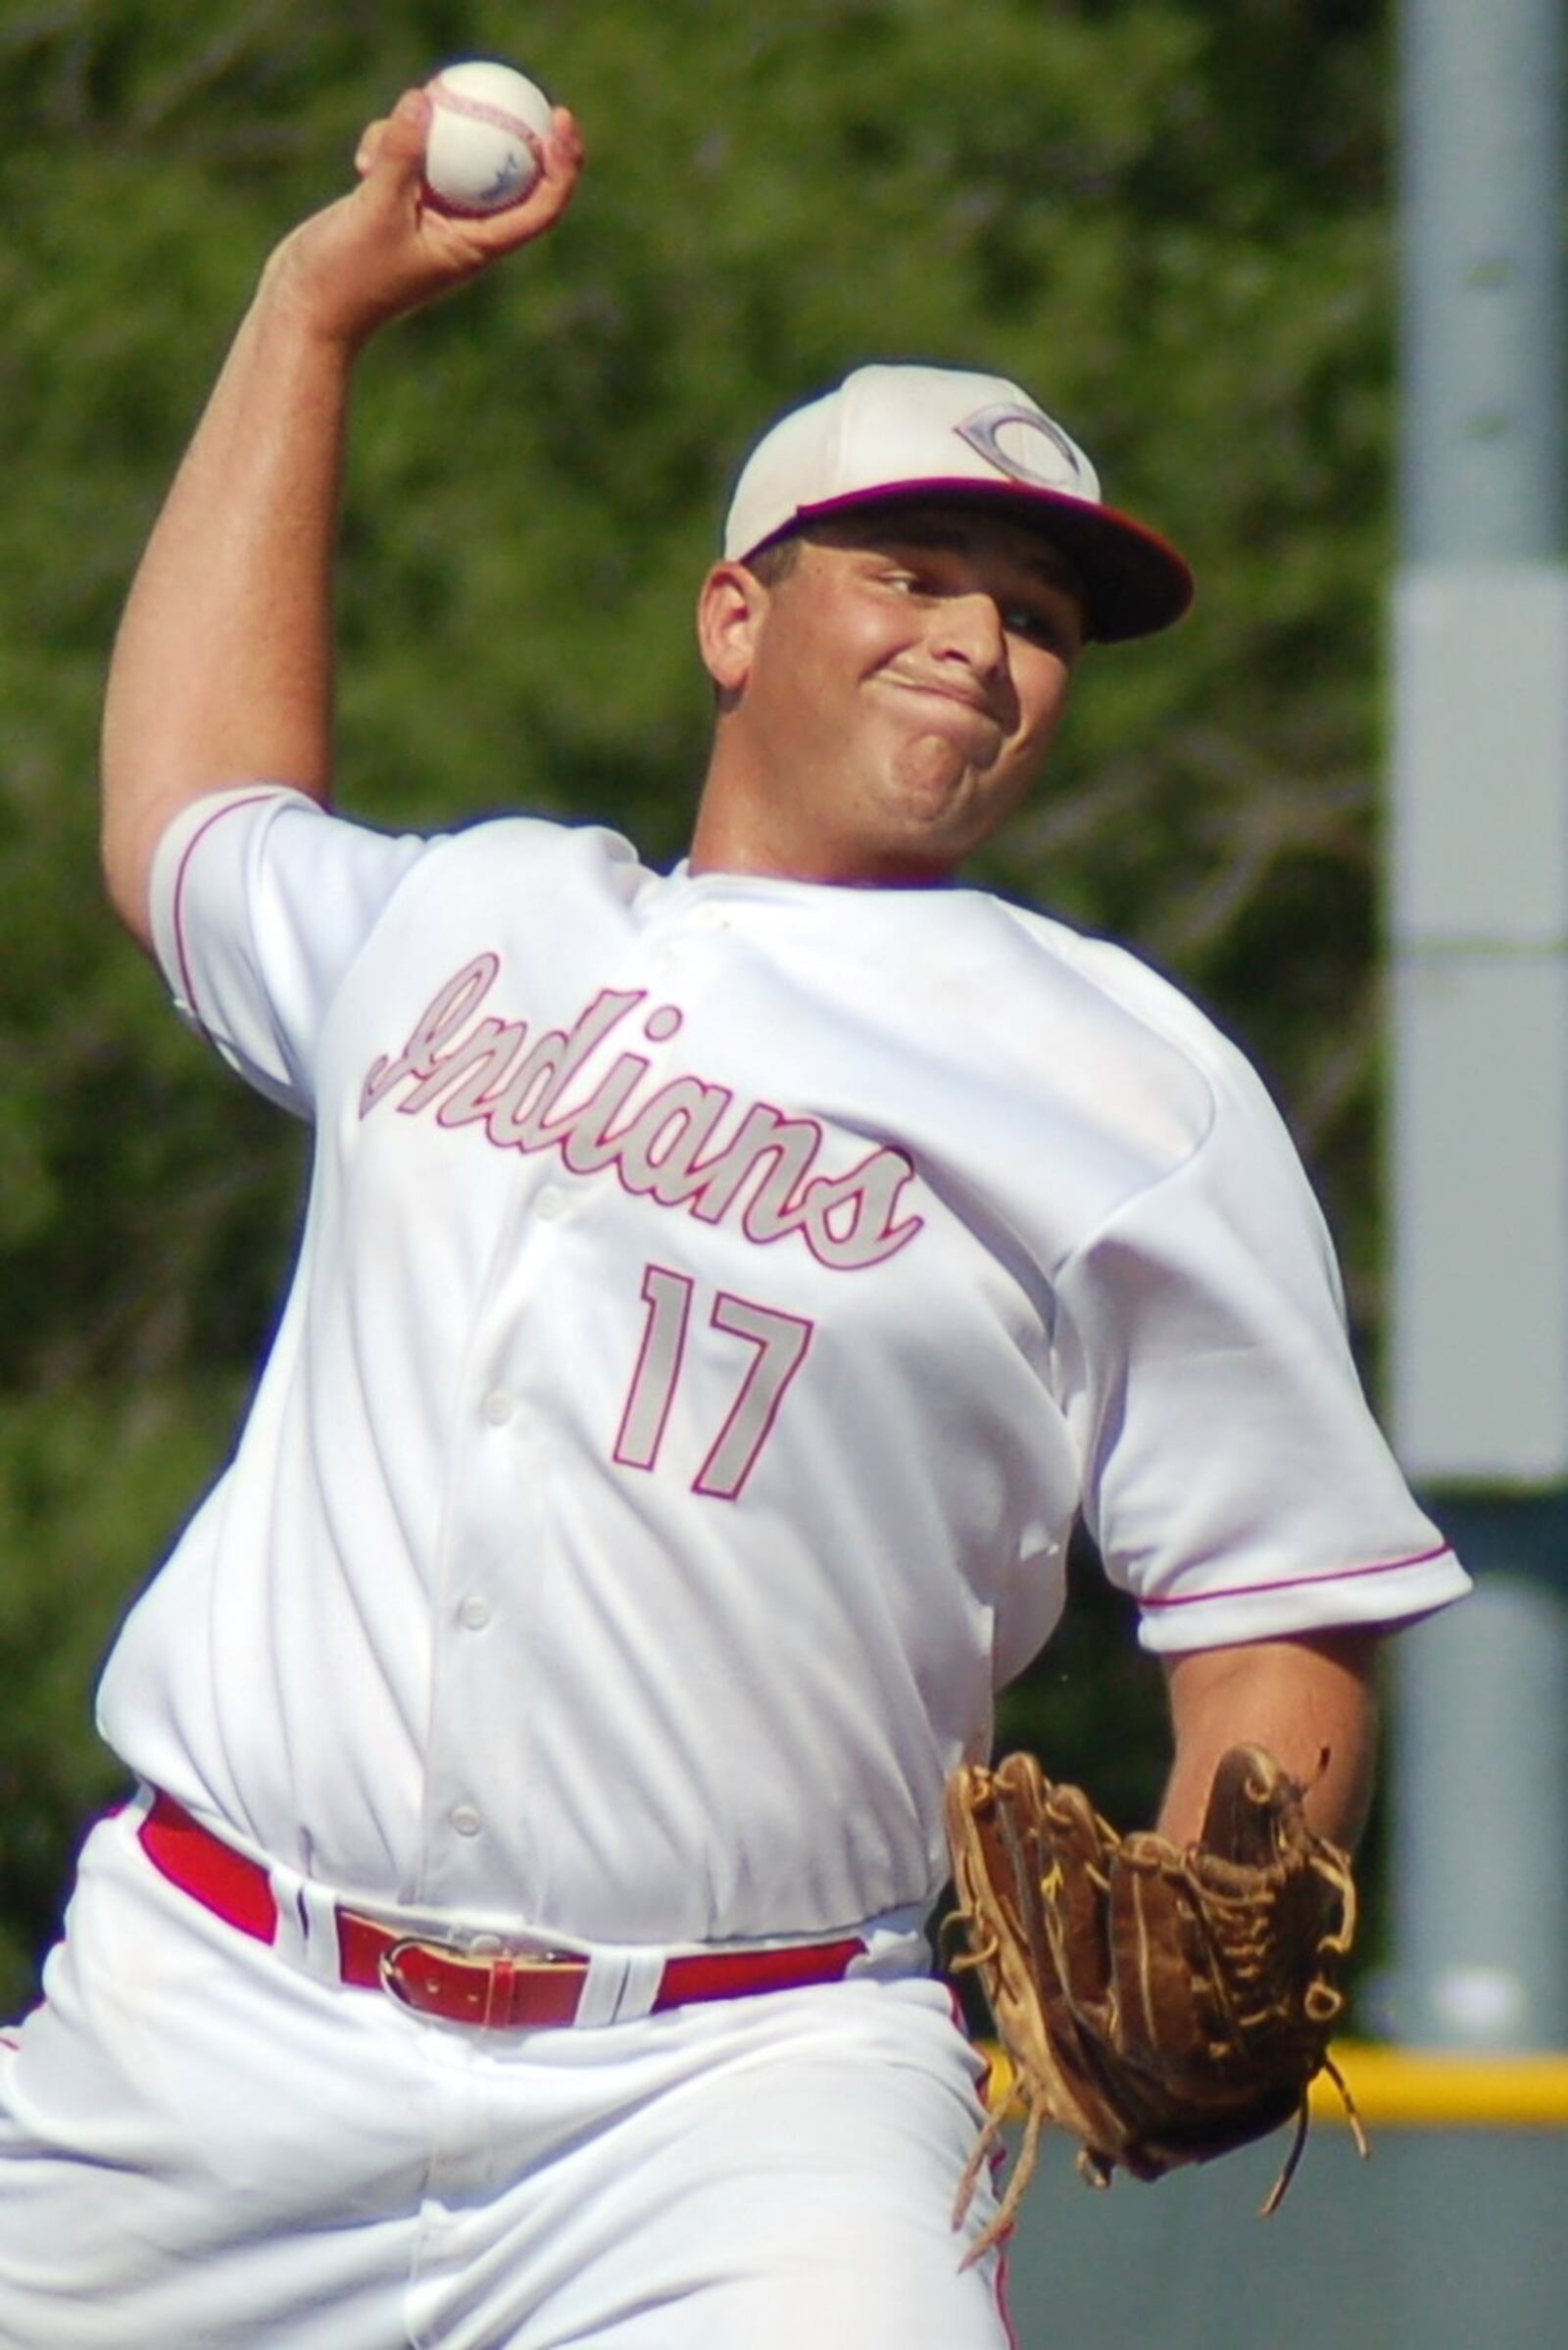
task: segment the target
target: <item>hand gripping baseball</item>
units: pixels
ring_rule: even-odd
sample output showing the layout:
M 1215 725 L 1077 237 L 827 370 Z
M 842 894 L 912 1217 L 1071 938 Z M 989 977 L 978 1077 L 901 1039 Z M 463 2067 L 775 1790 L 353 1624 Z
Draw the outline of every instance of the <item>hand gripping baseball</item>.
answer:
M 961 1765 L 947 1787 L 948 1830 L 968 1954 L 955 1963 L 977 1971 L 1017 2079 L 1026 2130 L 1000 2211 L 966 2255 L 972 2261 L 1006 2229 L 1035 2166 L 1041 2128 L 1053 2123 L 1080 2140 L 1079 2171 L 1093 2183 L 1105 2186 L 1117 2166 L 1144 2180 L 1245 2145 L 1296 2116 L 1297 2135 L 1264 2213 L 1278 2207 L 1305 2139 L 1308 2083 L 1325 2069 L 1340 2086 L 1362 2153 L 1366 2146 L 1348 2091 L 1328 2053 L 1329 2034 L 1345 2004 L 1333 1973 L 1354 1934 L 1354 1888 L 1347 1855 L 1305 1826 L 1299 1787 L 1258 1746 L 1235 1746 L 1218 1767 L 1200 1840 L 1182 1848 L 1153 1833 L 1119 1836 L 1079 1788 L 1051 1784 L 1032 1755 L 1010 1754 L 993 1770 Z M 1002 2119 L 991 2122 L 959 2183 L 955 2219 L 961 2220 Z
M 302 223 L 279 247 L 268 270 L 273 290 L 298 306 L 316 331 L 355 348 L 385 322 L 443 294 L 550 229 L 565 210 L 580 172 L 584 153 L 576 122 L 565 109 L 555 110 L 539 176 L 525 198 L 502 211 L 479 217 L 457 217 L 432 205 L 421 180 L 431 100 L 423 89 L 404 93 L 389 116 L 367 126 L 355 155 L 360 187 Z

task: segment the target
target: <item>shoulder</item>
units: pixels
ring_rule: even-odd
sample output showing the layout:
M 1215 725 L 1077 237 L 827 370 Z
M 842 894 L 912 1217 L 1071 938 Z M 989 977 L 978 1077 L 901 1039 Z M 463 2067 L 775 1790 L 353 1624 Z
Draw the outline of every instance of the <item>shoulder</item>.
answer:
M 515 887 L 519 879 L 549 875 L 553 883 L 604 888 L 618 896 L 632 897 L 656 877 L 642 863 L 633 843 L 608 827 L 522 813 L 482 817 L 448 832 L 426 836 L 429 865 L 444 876 L 458 869 L 500 890 Z
M 1138 1174 L 1127 1190 L 1128 1205 L 1139 1196 L 1164 1195 L 1170 1178 L 1184 1176 L 1184 1189 L 1229 1198 L 1233 1207 L 1249 1193 L 1290 1199 L 1316 1224 L 1319 1213 L 1285 1117 L 1259 1071 L 1239 1045 L 1192 999 L 1129 949 L 998 899 L 997 906 L 1036 957 L 1054 973 L 1053 994 L 1064 1014 L 1075 1056 L 1116 1129 L 1137 1139 Z
M 1193 999 L 1129 948 L 1108 939 L 1075 929 L 1055 917 L 999 899 L 993 901 L 1001 915 L 1022 934 L 1042 960 L 1069 978 L 1088 997 L 1101 1001 L 1110 1020 L 1124 1031 L 1130 1048 L 1139 1040 L 1187 1063 L 1206 1082 L 1223 1086 L 1239 1073 L 1253 1074 L 1242 1051 Z
M 1057 964 L 1105 1006 L 1133 1049 L 1139 1042 L 1186 1066 L 1218 1105 L 1227 1098 L 1274 1110 L 1273 1099 L 1256 1067 L 1242 1047 L 1193 998 L 1129 948 L 1105 938 L 1076 930 L 1054 918 L 998 900 L 1002 912 L 1033 941 L 1038 951 Z
M 1076 1063 L 1103 1100 L 1145 1137 L 1154 1161 L 1174 1165 L 1193 1155 L 1235 1116 L 1278 1122 L 1267 1089 L 1243 1051 L 1201 1006 L 1126 946 L 1075 929 L 1055 918 L 997 898 L 996 918 L 1017 942 L 1014 951 L 1032 970 L 1030 991 L 1051 1026 L 1044 1048 Z

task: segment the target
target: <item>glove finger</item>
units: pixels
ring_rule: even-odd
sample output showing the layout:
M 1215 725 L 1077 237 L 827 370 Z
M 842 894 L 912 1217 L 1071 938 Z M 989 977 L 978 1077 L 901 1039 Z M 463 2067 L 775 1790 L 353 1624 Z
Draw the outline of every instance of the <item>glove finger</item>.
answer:
M 1299 1850 L 1308 1836 L 1301 1809 L 1302 1787 L 1280 1767 L 1266 1749 L 1254 1744 L 1240 1744 L 1227 1750 L 1216 1768 L 1200 1841 L 1204 1851 L 1248 1869 L 1272 1867 L 1291 1850 Z
M 1163 1837 L 1144 1833 L 1126 1838 L 1112 1866 L 1106 1904 L 1113 1982 L 1115 2046 L 1131 2061 L 1156 2072 L 1196 2068 L 1206 2062 L 1225 2033 L 1224 2008 L 1216 1995 L 1211 1955 L 1179 1851 Z
M 1048 1785 L 1038 1828 L 1043 1913 L 1054 1972 L 1066 2000 L 1076 2013 L 1102 2031 L 1108 2023 L 1112 1974 L 1107 1899 L 1116 1838 L 1078 1787 Z

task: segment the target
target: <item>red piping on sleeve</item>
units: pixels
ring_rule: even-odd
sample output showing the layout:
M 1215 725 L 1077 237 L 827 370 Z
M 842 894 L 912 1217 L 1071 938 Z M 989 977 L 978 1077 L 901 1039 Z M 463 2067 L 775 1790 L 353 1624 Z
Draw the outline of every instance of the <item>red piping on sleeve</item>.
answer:
M 1337 1570 L 1324 1575 L 1283 1579 L 1270 1583 L 1141 1599 L 1137 1602 L 1143 1610 L 1166 1609 L 1217 1600 L 1251 1597 L 1262 1593 L 1312 1588 L 1316 1586 L 1396 1572 L 1436 1561 L 1450 1554 L 1451 1544 L 1441 1543 L 1424 1552 L 1394 1560 Z
M 182 906 L 188 867 L 197 847 L 214 825 L 229 814 L 262 802 L 282 796 L 281 787 L 248 793 L 244 798 L 231 800 L 213 811 L 196 829 L 182 851 L 174 881 L 172 903 L 172 913 L 179 983 L 183 996 L 204 1035 L 209 1034 L 198 1007 L 186 945 Z

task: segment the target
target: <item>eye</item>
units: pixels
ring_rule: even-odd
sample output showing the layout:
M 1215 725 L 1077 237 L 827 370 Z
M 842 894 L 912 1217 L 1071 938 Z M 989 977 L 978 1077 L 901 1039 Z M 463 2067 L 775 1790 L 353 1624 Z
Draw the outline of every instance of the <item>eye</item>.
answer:
M 1055 653 L 1066 655 L 1073 651 L 1075 639 L 1067 623 L 1056 611 L 1026 604 L 1003 606 L 1002 614 L 1004 627 L 1009 635 L 1015 635 Z
M 1004 624 L 1008 633 L 1022 636 L 1054 647 L 1060 642 L 1060 628 L 1054 615 L 1025 605 L 1004 606 L 1002 612 Z

